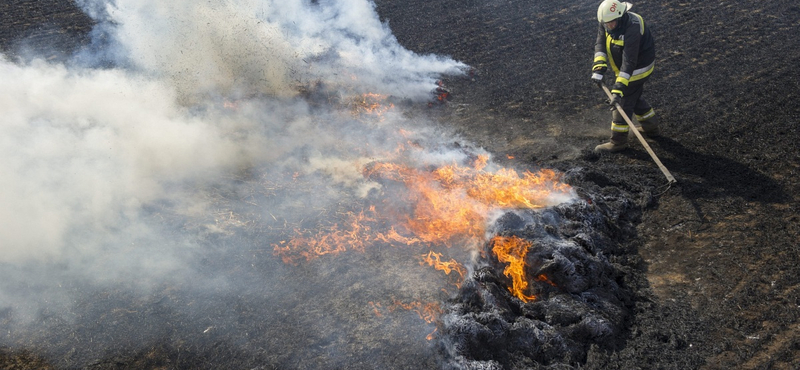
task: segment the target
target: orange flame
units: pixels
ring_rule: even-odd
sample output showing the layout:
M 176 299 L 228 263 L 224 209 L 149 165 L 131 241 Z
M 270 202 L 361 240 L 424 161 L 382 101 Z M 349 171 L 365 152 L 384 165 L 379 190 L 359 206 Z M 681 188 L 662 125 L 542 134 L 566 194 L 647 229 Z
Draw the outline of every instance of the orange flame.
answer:
M 553 282 L 544 274 L 540 274 L 536 279 L 538 281 L 544 282 L 554 287 L 557 287 L 557 285 Z
M 422 255 L 423 261 L 419 264 L 423 266 L 426 262 L 430 266 L 434 267 L 437 270 L 443 271 L 447 275 L 454 271 L 458 273 L 462 279 L 466 273 L 466 268 L 462 265 L 456 261 L 452 259 L 445 262 L 441 261 L 442 254 L 431 251 L 427 254 Z
M 429 333 L 426 337 L 426 338 L 429 342 L 431 340 L 435 337 L 434 334 L 438 331 L 438 327 L 436 328 L 435 328 L 433 332 Z
M 528 302 L 537 298 L 533 295 L 527 295 L 524 293 L 528 286 L 528 283 L 525 276 L 525 257 L 532 243 L 528 241 L 515 236 L 509 237 L 496 236 L 490 241 L 493 245 L 492 250 L 497 256 L 500 262 L 509 263 L 504 270 L 504 275 L 512 279 L 512 286 L 508 288 L 513 295 L 524 302 Z
M 409 311 L 413 311 L 417 313 L 419 317 L 427 323 L 431 323 L 435 322 L 443 311 L 439 303 L 433 302 L 429 302 L 413 301 L 406 304 L 393 298 L 393 305 L 390 309 L 390 311 L 394 311 L 398 307 Z
M 377 177 L 403 183 L 409 191 L 408 199 L 413 208 L 412 212 L 405 216 L 405 226 L 424 242 L 449 245 L 458 238 L 464 238 L 478 240 L 484 236 L 486 217 L 489 211 L 494 208 L 541 208 L 546 204 L 547 198 L 553 191 L 568 191 L 569 186 L 557 182 L 558 176 L 554 171 L 544 170 L 536 174 L 525 172 L 521 177 L 516 171 L 509 169 L 501 169 L 493 173 L 484 171 L 488 161 L 488 156 L 479 156 L 470 167 L 453 164 L 426 171 L 394 163 L 375 163 L 369 168 L 364 170 L 366 177 Z
M 382 309 L 380 302 L 374 302 L 370 301 L 369 303 L 373 310 L 373 311 L 377 317 L 381 317 L 383 316 L 380 311 L 381 307 Z
M 488 156 L 478 156 L 470 166 L 449 165 L 431 169 L 419 169 L 400 164 L 387 162 L 375 162 L 363 170 L 364 176 L 402 183 L 405 187 L 401 204 L 409 206 L 394 209 L 387 205 L 379 213 L 373 205 L 366 211 L 346 214 L 345 221 L 315 232 L 295 230 L 296 236 L 290 240 L 274 245 L 274 252 L 287 263 L 296 263 L 301 259 L 310 260 L 328 253 L 333 255 L 349 250 L 364 251 L 368 246 L 377 242 L 405 245 L 425 244 L 450 246 L 458 242 L 469 244 L 476 243 L 484 237 L 487 217 L 490 210 L 501 208 L 539 208 L 545 206 L 549 195 L 553 192 L 567 192 L 570 186 L 557 182 L 558 175 L 552 170 L 543 170 L 538 173 L 525 172 L 521 176 L 513 169 L 501 169 L 495 172 L 484 171 L 488 161 Z M 395 220 L 394 225 L 388 226 L 377 221 Z
M 493 209 L 525 209 L 540 208 L 548 205 L 551 193 L 569 193 L 571 187 L 558 181 L 558 174 L 551 170 L 543 170 L 537 173 L 525 172 L 521 174 L 512 169 L 490 170 L 488 155 L 481 155 L 472 159 L 468 165 L 453 164 L 436 167 L 419 168 L 396 162 L 373 162 L 363 168 L 362 173 L 365 178 L 379 181 L 385 184 L 394 182 L 403 186 L 384 186 L 387 196 L 383 201 L 359 212 L 344 213 L 344 220 L 319 228 L 315 231 L 295 230 L 295 236 L 273 246 L 275 255 L 280 256 L 285 263 L 296 264 L 303 260 L 309 261 L 324 255 L 335 255 L 349 250 L 364 251 L 372 245 L 383 244 L 427 247 L 461 245 L 475 246 L 485 239 L 488 216 Z M 494 238 L 492 249 L 500 261 L 508 264 L 503 273 L 512 279 L 512 285 L 509 289 L 514 295 L 525 302 L 533 300 L 535 296 L 524 294 L 529 285 L 525 275 L 524 259 L 530 244 L 519 238 Z M 430 251 L 422 256 L 424 262 L 448 275 L 455 270 L 462 280 L 466 272 L 464 266 L 454 260 L 442 261 L 442 254 Z M 415 150 L 413 141 L 397 150 Z M 543 274 L 535 279 L 552 284 Z
M 295 229 L 295 233 L 299 235 L 287 242 L 283 241 L 274 246 L 274 253 L 282 258 L 283 262 L 289 264 L 297 264 L 300 257 L 308 261 L 320 256 L 330 254 L 335 255 L 350 249 L 363 251 L 368 244 L 376 240 L 386 240 L 390 237 L 379 234 L 374 234 L 369 224 L 375 221 L 374 215 L 374 208 L 370 208 L 369 215 L 363 211 L 357 214 L 351 213 L 346 215 L 347 220 L 345 228 L 340 230 L 340 226 L 335 224 L 310 236 L 302 236 L 303 232 Z
M 447 185 L 447 179 L 441 176 L 441 171 L 428 172 L 392 163 L 377 163 L 368 172 L 368 176 L 375 176 L 404 183 L 408 190 L 407 197 L 412 209 L 408 214 L 397 215 L 401 223 L 423 242 L 430 244 L 448 245 L 457 238 L 470 238 L 483 237 L 484 227 L 486 207 L 469 203 L 462 192 L 450 191 L 442 187 Z
M 355 100 L 352 104 L 353 112 L 358 115 L 361 114 L 367 114 L 379 116 L 382 115 L 394 107 L 392 103 L 384 104 L 388 97 L 387 95 L 372 93 L 366 93 L 355 99 Z

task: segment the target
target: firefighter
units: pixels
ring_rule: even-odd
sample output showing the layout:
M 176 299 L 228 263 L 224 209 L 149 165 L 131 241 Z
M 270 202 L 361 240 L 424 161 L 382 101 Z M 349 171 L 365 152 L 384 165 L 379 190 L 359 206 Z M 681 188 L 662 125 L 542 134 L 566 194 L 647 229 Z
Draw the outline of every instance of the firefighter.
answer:
M 604 0 L 598 8 L 597 17 L 599 25 L 591 77 L 595 83 L 601 84 L 605 73 L 610 65 L 615 75 L 616 79 L 611 91 L 613 99 L 609 102 L 613 107 L 615 103 L 619 103 L 629 118 L 633 113 L 642 126 L 641 131 L 650 137 L 659 136 L 659 126 L 653 109 L 642 97 L 643 87 L 654 69 L 655 53 L 654 42 L 649 27 L 640 15 L 629 11 L 633 4 L 614 0 Z M 625 120 L 617 110 L 613 108 L 610 141 L 595 148 L 595 152 L 617 152 L 627 148 L 629 128 Z

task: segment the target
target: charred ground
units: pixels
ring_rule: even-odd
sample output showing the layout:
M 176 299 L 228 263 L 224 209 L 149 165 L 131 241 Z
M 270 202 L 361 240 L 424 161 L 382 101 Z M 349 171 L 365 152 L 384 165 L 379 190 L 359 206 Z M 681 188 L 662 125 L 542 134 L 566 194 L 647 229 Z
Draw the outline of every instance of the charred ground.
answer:
M 661 174 L 638 144 L 618 155 L 594 155 L 588 150 L 607 138 L 609 115 L 600 91 L 588 80 L 594 38 L 596 2 L 583 1 L 568 5 L 555 2 L 377 0 L 377 12 L 391 27 L 401 44 L 416 52 L 449 55 L 474 67 L 470 77 L 446 79 L 452 100 L 430 112 L 444 125 L 452 126 L 464 137 L 518 167 L 547 166 L 571 173 L 568 180 L 582 194 L 602 195 L 609 203 L 621 198 L 630 204 L 617 240 L 626 284 L 636 293 L 628 306 L 632 313 L 622 340 L 610 346 L 592 348 L 586 355 L 585 368 L 697 368 L 792 369 L 800 360 L 800 268 L 798 199 L 800 87 L 798 32 L 800 8 L 792 2 L 720 1 L 639 1 L 634 7 L 652 27 L 657 45 L 657 70 L 646 88 L 646 96 L 662 118 L 664 137 L 649 143 L 679 182 L 668 189 Z M 52 57 L 64 56 L 87 42 L 92 22 L 69 1 L 12 1 L 1 4 L 0 47 L 6 55 L 22 55 L 26 49 L 47 49 Z M 88 368 L 143 368 L 236 363 L 237 349 L 189 342 L 182 353 L 169 344 L 99 360 Z M 33 346 L 27 352 L 0 351 L 0 365 L 5 368 L 59 368 L 59 363 L 46 364 Z M 218 352 L 194 351 L 190 348 L 215 348 Z
M 587 366 L 601 368 L 791 368 L 800 360 L 798 258 L 798 127 L 798 72 L 789 67 L 800 58 L 792 47 L 800 17 L 800 8 L 789 3 L 766 7 L 757 2 L 715 2 L 639 1 L 634 8 L 651 26 L 657 41 L 657 70 L 644 93 L 663 119 L 664 138 L 649 142 L 680 183 L 665 191 L 663 178 L 640 145 L 619 155 L 597 156 L 587 150 L 606 138 L 608 120 L 601 93 L 587 81 L 595 29 L 595 2 L 562 3 L 508 1 L 492 2 L 404 2 L 378 1 L 378 10 L 403 44 L 415 51 L 448 54 L 476 68 L 473 79 L 447 81 L 453 93 L 452 115 L 463 117 L 461 134 L 499 155 L 511 155 L 517 161 L 566 169 L 581 168 L 585 175 L 574 184 L 609 196 L 630 191 L 643 211 L 636 233 L 619 240 L 624 247 L 637 249 L 642 259 L 630 265 L 648 278 L 642 289 L 647 299 L 639 300 L 626 347 L 607 358 L 590 360 Z

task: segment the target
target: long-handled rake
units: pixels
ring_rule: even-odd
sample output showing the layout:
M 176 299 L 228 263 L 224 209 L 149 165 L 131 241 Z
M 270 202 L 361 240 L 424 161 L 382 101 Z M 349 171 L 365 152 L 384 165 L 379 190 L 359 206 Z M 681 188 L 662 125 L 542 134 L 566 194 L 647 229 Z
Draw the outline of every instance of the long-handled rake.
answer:
M 661 162 L 649 145 L 633 124 L 631 120 L 618 103 L 615 103 L 615 107 L 628 124 L 630 128 L 654 161 L 665 176 L 670 184 L 678 182 L 676 180 L 665 166 Z M 611 93 L 605 85 L 599 84 L 606 94 L 609 100 L 613 98 Z

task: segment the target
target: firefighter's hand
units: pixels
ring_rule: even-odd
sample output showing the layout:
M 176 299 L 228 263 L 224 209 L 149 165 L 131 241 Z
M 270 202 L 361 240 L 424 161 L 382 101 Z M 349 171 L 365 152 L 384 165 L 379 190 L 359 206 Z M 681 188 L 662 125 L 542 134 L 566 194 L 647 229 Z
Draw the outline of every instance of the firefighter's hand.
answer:
M 613 111 L 613 107 L 617 104 L 621 104 L 622 100 L 623 92 L 625 85 L 619 82 L 616 82 L 612 88 L 611 93 L 612 98 L 608 102 L 612 107 Z
M 604 76 L 602 73 L 594 72 L 591 77 L 592 81 L 598 85 L 598 86 L 601 85 L 603 80 Z
M 614 110 L 617 104 L 621 104 L 622 100 L 622 98 L 620 95 L 616 94 L 611 94 L 612 98 L 606 102 L 613 107 L 610 109 Z
M 607 64 L 605 64 L 605 62 L 598 61 L 593 65 L 592 72 L 593 72 L 592 77 L 592 81 L 599 85 L 601 84 L 604 77 L 604 75 L 607 69 Z

